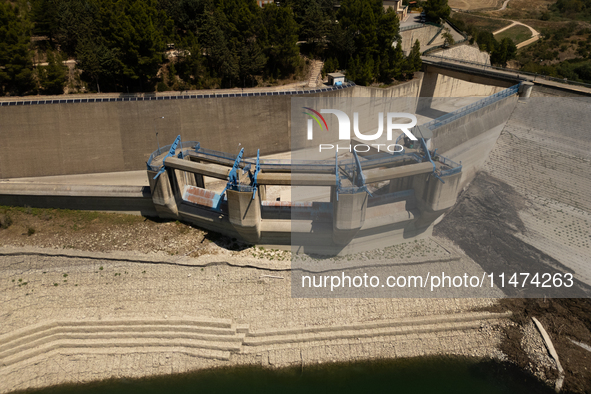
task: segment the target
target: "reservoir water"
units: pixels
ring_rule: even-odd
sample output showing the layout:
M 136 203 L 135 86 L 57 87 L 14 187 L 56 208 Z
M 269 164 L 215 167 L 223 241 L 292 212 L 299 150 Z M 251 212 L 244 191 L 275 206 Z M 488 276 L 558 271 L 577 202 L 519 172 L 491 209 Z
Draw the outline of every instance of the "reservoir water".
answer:
M 251 367 L 218 368 L 182 374 L 176 374 L 140 379 L 113 379 L 99 382 L 52 387 L 33 391 L 34 393 L 85 394 L 137 394 L 229 393 L 251 394 L 274 393 L 282 394 L 373 393 L 411 393 L 416 394 L 471 393 L 487 394 L 508 393 L 555 393 L 552 389 L 533 377 L 509 363 L 490 361 L 479 361 L 465 358 L 449 357 L 421 358 L 307 365 L 278 369 Z

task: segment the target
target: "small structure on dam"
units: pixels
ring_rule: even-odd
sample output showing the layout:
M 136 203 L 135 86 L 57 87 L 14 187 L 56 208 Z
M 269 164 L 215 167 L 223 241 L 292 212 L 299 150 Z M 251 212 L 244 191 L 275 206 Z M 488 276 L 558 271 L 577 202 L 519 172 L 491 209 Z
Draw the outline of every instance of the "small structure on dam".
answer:
M 173 144 L 153 152 L 147 164 L 153 203 L 160 217 L 182 220 L 253 244 L 292 245 L 292 251 L 319 254 L 338 254 L 395 244 L 424 234 L 438 217 L 455 204 L 462 166 L 438 154 L 431 146 L 432 132 L 426 127 L 415 127 L 414 134 L 422 137 L 415 141 L 405 141 L 395 153 L 373 150 L 359 154 L 353 150 L 324 160 L 295 160 L 261 159 L 258 155 L 246 158 L 244 148 L 234 154 L 210 150 L 194 141 L 182 142 L 179 135 Z M 316 201 L 313 193 L 307 193 L 308 188 L 325 189 L 327 198 Z M 293 197 L 288 201 L 270 196 L 287 194 Z M 402 134 L 397 142 L 403 143 Z

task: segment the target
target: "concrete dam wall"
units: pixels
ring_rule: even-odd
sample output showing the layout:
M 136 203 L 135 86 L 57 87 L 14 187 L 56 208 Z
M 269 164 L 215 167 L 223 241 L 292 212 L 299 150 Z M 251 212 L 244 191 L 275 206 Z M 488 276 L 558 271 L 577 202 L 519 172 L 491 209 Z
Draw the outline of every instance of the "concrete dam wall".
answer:
M 511 83 L 507 82 L 501 82 L 497 85 L 489 85 L 476 82 L 472 82 L 433 72 L 425 72 L 421 89 L 420 98 L 464 97 L 489 96 L 515 84 L 515 82 Z
M 248 154 L 256 154 L 256 149 L 261 149 L 261 155 L 290 151 L 290 141 L 291 97 L 322 97 L 333 98 L 372 97 L 378 98 L 397 97 L 419 97 L 422 81 L 422 73 L 417 73 L 414 80 L 386 89 L 359 87 L 353 87 L 311 94 L 281 95 L 250 97 L 224 97 L 172 100 L 30 105 L 0 106 L 0 179 L 9 178 L 141 170 L 157 144 L 156 133 L 161 146 L 171 143 L 179 133 L 184 140 L 200 141 L 203 146 L 220 151 L 237 152 L 243 146 Z
M 370 118 L 380 112 L 416 112 L 423 85 L 421 75 L 416 80 L 389 89 L 353 88 L 325 91 L 319 95 L 203 98 L 199 99 L 16 106 L 1 106 L 0 110 L 14 114 L 6 121 L 13 133 L 2 133 L 2 138 L 15 147 L 2 153 L 2 173 L 84 173 L 143 169 L 155 145 L 149 138 L 159 133 L 161 145 L 168 144 L 177 133 L 182 133 L 185 146 L 177 138 L 170 153 L 159 148 L 150 162 L 147 174 L 151 188 L 107 186 L 94 187 L 8 182 L 0 186 L 0 204 L 107 210 L 139 210 L 145 215 L 181 220 L 255 244 L 297 246 L 307 253 L 344 254 L 407 241 L 429 235 L 436 220 L 455 204 L 457 194 L 483 164 L 516 103 L 518 90 L 516 86 L 438 117 L 422 126 L 420 146 L 404 141 L 406 148 L 402 155 L 341 153 L 326 162 L 316 156 L 306 162 L 297 161 L 295 173 L 281 161 L 251 159 L 259 148 L 262 155 L 302 148 L 330 137 L 326 126 L 319 139 L 304 138 L 301 119 L 291 117 L 292 111 L 301 111 L 301 107 L 338 108 L 332 104 L 344 103 L 343 111 L 357 111 L 364 125 L 369 125 Z M 293 187 L 327 188 L 329 200 L 307 193 L 302 201 L 284 196 L 281 190 L 288 189 L 293 198 Z M 208 178 L 229 181 L 221 192 Z M 33 123 L 28 116 L 36 111 L 41 120 Z M 35 155 L 23 155 L 22 145 L 33 151 Z M 157 132 L 156 122 L 164 123 L 165 131 Z M 245 158 L 236 155 L 242 147 L 247 151 Z M 163 120 L 155 110 L 166 112 Z M 360 107 L 352 106 L 353 101 L 362 103 Z M 25 131 L 20 136 L 15 132 L 20 128 Z M 41 132 L 48 124 L 50 133 Z M 431 97 L 427 104 L 438 104 Z M 430 106 L 431 112 L 442 111 Z M 367 187 L 377 192 L 374 197 Z M 267 187 L 272 197 L 267 199 Z M 330 128 L 336 127 L 332 118 Z
M 160 146 L 170 144 L 179 133 L 184 140 L 200 141 L 202 146 L 224 152 L 237 152 L 243 146 L 247 155 L 254 155 L 259 148 L 262 155 L 288 151 L 293 148 L 291 140 L 291 97 L 324 98 L 328 101 L 352 98 L 377 99 L 366 107 L 371 120 L 377 112 L 387 112 L 392 110 L 384 98 L 408 98 L 400 112 L 415 112 L 419 97 L 454 97 L 487 96 L 502 89 L 496 86 L 481 85 L 433 73 L 416 73 L 414 80 L 387 88 L 376 88 L 359 86 L 307 94 L 274 95 L 246 97 L 228 97 L 227 90 L 215 97 L 175 100 L 163 95 L 163 100 L 67 103 L 32 105 L 23 105 L 40 98 L 21 99 L 7 98 L 0 100 L 0 179 L 12 178 L 143 170 L 150 154 L 160 142 Z
M 439 152 L 455 162 L 462 162 L 462 176 L 460 180 L 460 188 L 462 188 L 473 179 L 475 175 L 482 167 L 517 104 L 518 96 L 515 94 L 489 104 L 448 123 L 433 129 L 434 136 L 433 141 Z
M 440 45 L 444 43 L 444 40 L 441 36 L 441 28 L 437 26 L 424 24 L 421 28 L 411 29 L 400 32 L 402 49 L 405 54 L 409 53 L 416 40 L 418 39 L 424 49 L 429 42 L 433 45 Z

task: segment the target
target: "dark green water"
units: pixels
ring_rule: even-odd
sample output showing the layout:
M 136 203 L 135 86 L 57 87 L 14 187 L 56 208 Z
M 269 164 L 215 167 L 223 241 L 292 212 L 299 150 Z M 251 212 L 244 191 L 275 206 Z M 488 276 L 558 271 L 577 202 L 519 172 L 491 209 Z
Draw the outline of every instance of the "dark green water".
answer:
M 214 369 L 191 373 L 134 380 L 124 379 L 112 380 L 82 385 L 61 386 L 34 391 L 36 393 L 49 393 L 70 394 L 79 393 L 104 394 L 197 393 L 231 393 L 250 394 L 277 393 L 281 394 L 300 393 L 310 394 L 319 393 L 336 393 L 340 394 L 355 393 L 423 393 L 427 394 L 462 393 L 496 394 L 501 393 L 553 393 L 553 391 L 534 378 L 508 363 L 487 362 L 478 362 L 461 358 L 416 358 L 410 359 L 304 366 L 303 373 L 301 367 L 274 370 L 257 367 L 241 367 Z

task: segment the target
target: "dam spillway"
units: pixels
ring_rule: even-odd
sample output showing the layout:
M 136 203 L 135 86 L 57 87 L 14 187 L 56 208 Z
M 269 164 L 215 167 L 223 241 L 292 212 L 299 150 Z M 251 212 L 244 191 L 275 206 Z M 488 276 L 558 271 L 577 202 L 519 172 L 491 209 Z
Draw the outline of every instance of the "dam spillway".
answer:
M 298 152 L 291 152 L 289 160 L 260 159 L 259 155 L 246 158 L 244 147 L 237 154 L 206 149 L 197 141 L 181 141 L 180 134 L 174 143 L 154 151 L 147 162 L 151 193 L 155 209 L 161 218 L 180 220 L 253 244 L 291 246 L 292 251 L 316 254 L 345 254 L 403 242 L 430 235 L 434 223 L 454 205 L 459 192 L 477 170 L 479 162 L 466 155 L 466 150 L 479 150 L 478 159 L 492 147 L 483 142 L 474 142 L 488 133 L 496 134 L 495 140 L 516 101 L 519 84 L 415 128 L 422 137 L 418 143 L 393 153 L 374 149 L 358 154 L 355 150 L 345 153 L 336 152 L 333 159 L 297 161 Z M 454 154 L 454 158 L 467 159 L 467 177 L 462 170 L 462 164 L 437 153 L 438 143 Z M 286 197 L 268 197 L 272 188 L 287 187 Z M 314 200 L 308 188 L 323 189 L 323 198 Z M 207 187 L 217 181 L 217 189 Z M 460 131 L 456 136 L 451 130 Z

